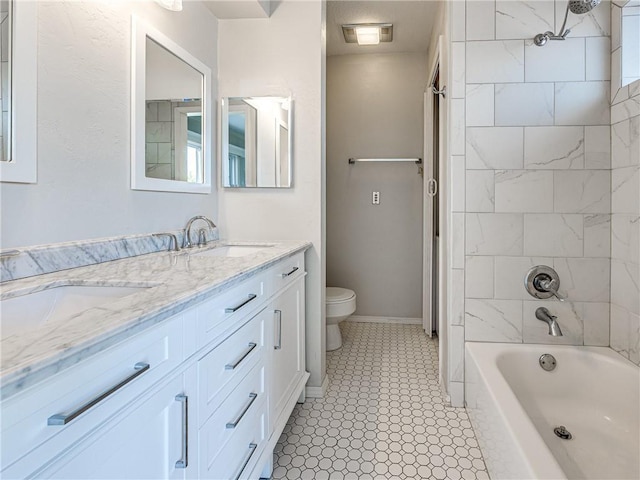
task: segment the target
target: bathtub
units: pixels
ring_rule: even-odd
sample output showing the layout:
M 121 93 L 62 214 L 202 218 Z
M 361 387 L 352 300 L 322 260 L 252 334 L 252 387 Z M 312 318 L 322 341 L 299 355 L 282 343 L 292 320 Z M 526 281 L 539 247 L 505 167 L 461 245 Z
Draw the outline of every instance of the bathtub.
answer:
M 467 342 L 465 346 L 465 402 L 492 480 L 509 479 L 640 479 L 640 369 L 609 348 L 538 345 L 475 343 Z M 546 353 L 552 354 L 558 362 L 554 371 L 545 371 L 539 364 L 539 357 Z M 553 428 L 564 425 L 574 438 L 565 441 L 554 434 Z

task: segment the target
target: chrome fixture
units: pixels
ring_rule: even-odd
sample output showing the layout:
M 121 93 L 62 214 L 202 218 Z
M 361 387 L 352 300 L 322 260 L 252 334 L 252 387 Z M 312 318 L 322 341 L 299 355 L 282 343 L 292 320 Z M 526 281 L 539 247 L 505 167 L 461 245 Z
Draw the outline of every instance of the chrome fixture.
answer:
M 156 233 L 152 234 L 152 236 L 157 237 L 163 237 L 165 236 L 169 237 L 169 246 L 168 251 L 172 251 L 176 252 L 180 250 L 177 238 L 175 234 L 161 232 L 163 233 Z
M 525 289 L 534 297 L 540 299 L 547 299 L 554 296 L 560 301 L 564 301 L 566 297 L 559 293 L 560 281 L 559 277 L 556 271 L 550 267 L 542 265 L 532 267 L 525 276 Z
M 191 242 L 191 228 L 194 222 L 198 220 L 201 220 L 207 223 L 208 227 L 212 230 L 217 227 L 212 221 L 205 216 L 198 215 L 191 218 L 188 222 L 185 228 L 183 248 L 190 248 L 193 246 Z M 200 240 L 198 245 L 201 245 Z
M 550 40 L 565 40 L 571 30 L 566 28 L 569 11 L 577 15 L 588 13 L 600 4 L 601 0 L 568 0 L 563 24 L 558 35 L 553 32 L 549 31 L 539 34 L 534 37 L 534 43 L 538 46 L 543 46 Z
M 561 329 L 557 321 L 557 317 L 551 314 L 547 308 L 540 307 L 535 311 L 535 315 L 537 319 L 544 322 L 548 324 L 549 329 L 548 334 L 555 337 L 559 336 L 563 336 Z
M 202 228 L 198 230 L 198 246 L 206 246 L 207 244 L 206 229 Z
M 554 428 L 554 431 L 555 435 L 564 440 L 568 440 L 572 439 L 572 434 L 567 430 L 565 426 L 561 425 L 561 426 Z
M 391 42 L 393 39 L 393 24 L 389 23 L 365 23 L 363 24 L 346 24 L 342 25 L 343 35 L 346 43 L 357 43 L 360 45 L 376 45 L 382 42 Z
M 556 368 L 557 364 L 557 362 L 554 356 L 550 354 L 544 354 L 540 356 L 539 361 L 540 366 L 546 371 L 552 371 Z
M 413 162 L 418 165 L 422 164 L 422 158 L 349 158 L 348 161 L 349 164 L 354 164 L 358 162 Z

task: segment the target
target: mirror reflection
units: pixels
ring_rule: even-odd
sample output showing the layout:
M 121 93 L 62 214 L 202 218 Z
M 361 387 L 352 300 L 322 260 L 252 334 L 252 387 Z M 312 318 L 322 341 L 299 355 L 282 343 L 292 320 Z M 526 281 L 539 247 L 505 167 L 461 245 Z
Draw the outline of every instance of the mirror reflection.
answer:
M 258 187 L 286 188 L 291 186 L 291 99 L 284 97 L 230 97 L 223 102 L 223 170 L 224 186 L 237 188 Z
M 0 92 L 2 108 L 2 113 L 0 119 L 1 124 L 0 133 L 1 137 L 0 146 L 0 161 L 11 161 L 11 146 L 10 142 L 11 136 L 11 71 L 12 55 L 11 40 L 12 36 L 11 32 L 12 26 L 12 2 L 9 0 L 0 0 Z
M 622 29 L 621 42 L 623 47 L 622 54 L 622 86 L 627 85 L 639 79 L 640 79 L 640 0 L 630 0 L 622 10 Z
M 202 127 L 203 110 L 202 106 L 203 86 L 203 75 L 191 66 L 147 36 L 146 41 L 146 50 L 145 101 L 146 105 L 145 144 L 145 177 L 196 183 L 204 183 L 204 169 Z

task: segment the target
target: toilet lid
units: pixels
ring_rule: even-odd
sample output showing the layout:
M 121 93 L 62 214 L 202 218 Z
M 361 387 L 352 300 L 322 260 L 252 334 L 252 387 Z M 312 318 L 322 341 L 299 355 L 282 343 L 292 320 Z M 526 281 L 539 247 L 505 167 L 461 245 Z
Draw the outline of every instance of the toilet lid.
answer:
M 343 302 L 351 299 L 355 296 L 355 292 L 351 290 L 343 288 L 337 287 L 326 287 L 326 303 L 334 303 Z

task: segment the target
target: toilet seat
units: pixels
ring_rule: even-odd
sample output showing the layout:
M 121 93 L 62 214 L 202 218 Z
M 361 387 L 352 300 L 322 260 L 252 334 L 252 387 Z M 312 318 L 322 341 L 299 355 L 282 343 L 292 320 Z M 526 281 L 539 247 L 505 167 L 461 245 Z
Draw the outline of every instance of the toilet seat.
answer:
M 355 292 L 351 290 L 343 288 L 337 287 L 326 287 L 326 304 L 337 304 L 351 301 L 355 296 Z

